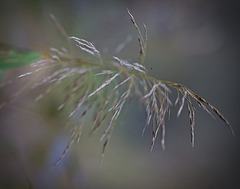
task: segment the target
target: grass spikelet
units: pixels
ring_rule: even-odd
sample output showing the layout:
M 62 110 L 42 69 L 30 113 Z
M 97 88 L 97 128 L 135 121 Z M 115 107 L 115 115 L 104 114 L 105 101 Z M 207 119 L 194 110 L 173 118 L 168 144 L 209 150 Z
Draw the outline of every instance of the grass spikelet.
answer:
M 76 124 L 73 130 L 71 138 L 69 142 L 64 150 L 62 154 L 56 162 L 52 165 L 51 170 L 53 170 L 62 160 L 70 149 L 72 145 L 75 141 L 76 136 L 77 132 L 77 128 L 78 128 Z
M 199 96 L 195 93 L 191 91 L 189 92 L 192 97 L 197 101 L 200 103 L 203 103 L 207 105 L 217 114 L 220 119 L 224 121 L 231 131 L 234 136 L 234 131 L 232 127 L 228 121 L 219 110 L 204 99 L 203 98 Z M 211 113 L 207 110 L 206 110 L 205 106 L 203 106 L 204 110 L 205 110 L 213 117 Z
M 184 106 L 185 100 L 187 95 L 187 91 L 186 90 L 182 93 L 184 93 L 182 99 L 180 107 L 177 114 L 177 117 L 179 117 Z
M 145 24 L 143 24 L 144 28 L 144 36 L 146 37 L 143 37 L 143 36 L 140 29 L 139 28 L 133 16 L 130 12 L 128 8 L 127 11 L 131 21 L 135 27 L 137 31 L 138 35 L 138 40 L 140 48 L 140 63 L 143 64 L 145 59 L 146 54 L 147 38 L 147 28 Z
M 189 116 L 190 125 L 191 141 L 192 147 L 194 147 L 194 140 L 195 142 L 194 137 L 194 131 L 195 121 L 195 117 L 194 108 L 191 102 L 189 101 L 188 100 L 187 105 Z
M 97 57 L 100 57 L 100 53 L 92 43 L 86 40 L 82 39 L 72 36 L 73 37 L 69 37 L 69 38 L 74 40 L 77 44 L 78 47 L 82 50 L 88 53 Z
M 115 78 L 121 74 L 121 72 L 118 73 L 114 75 L 114 76 L 107 80 L 93 92 L 92 93 L 87 96 L 90 97 L 98 92 L 111 83 Z
M 83 97 L 78 101 L 76 106 L 73 111 L 69 114 L 69 118 L 70 118 L 77 113 L 77 112 L 83 104 L 85 101 L 87 97 L 88 93 L 89 90 L 87 90 Z
M 127 78 L 123 81 L 117 85 L 115 86 L 113 90 L 115 90 L 120 86 L 124 84 L 132 78 L 130 77 Z

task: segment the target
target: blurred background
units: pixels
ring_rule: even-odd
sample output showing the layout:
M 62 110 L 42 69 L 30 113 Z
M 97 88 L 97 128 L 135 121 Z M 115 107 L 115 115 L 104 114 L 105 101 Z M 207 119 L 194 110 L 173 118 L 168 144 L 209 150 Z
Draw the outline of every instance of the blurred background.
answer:
M 139 109 L 137 103 L 133 103 L 126 119 L 119 122 L 116 127 L 106 152 L 103 167 L 100 169 L 100 156 L 103 144 L 99 142 L 99 134 L 89 137 L 86 131 L 79 144 L 75 144 L 59 165 L 51 171 L 52 164 L 60 157 L 70 138 L 69 129 L 64 126 L 64 119 L 56 110 L 59 94 L 53 93 L 40 103 L 34 103 L 31 94 L 19 97 L 4 108 L 0 110 L 0 188 L 8 189 L 13 188 L 74 188 L 163 188 L 169 189 L 178 188 L 239 188 L 240 171 L 239 124 L 240 107 L 239 100 L 240 92 L 239 88 L 240 32 L 240 3 L 236 1 L 178 0 L 101 0 L 60 0 L 56 1 L 40 0 L 10 0 L 1 2 L 0 11 L 0 43 L 1 51 L 16 48 L 45 52 L 51 47 L 61 47 L 63 38 L 49 18 L 49 14 L 53 14 L 58 19 L 69 35 L 78 36 L 93 42 L 107 57 L 115 56 L 117 46 L 128 37 L 133 39 L 117 56 L 137 62 L 139 50 L 135 28 L 130 21 L 126 11 L 128 7 L 134 16 L 139 26 L 144 22 L 148 29 L 148 43 L 146 65 L 149 74 L 159 79 L 174 81 L 184 84 L 217 107 L 229 121 L 235 130 L 235 137 L 219 118 L 213 119 L 201 109 L 197 109 L 195 142 L 195 148 L 191 147 L 188 114 L 185 108 L 180 118 L 176 118 L 176 111 L 173 106 L 171 119 L 167 121 L 166 134 L 166 151 L 161 150 L 160 137 L 152 153 L 150 150 L 151 142 L 151 130 L 147 129 L 144 138 L 140 137 L 147 118 L 144 111 Z M 3 87 L 1 94 L 8 95 Z M 18 69 L 11 72 L 18 73 Z

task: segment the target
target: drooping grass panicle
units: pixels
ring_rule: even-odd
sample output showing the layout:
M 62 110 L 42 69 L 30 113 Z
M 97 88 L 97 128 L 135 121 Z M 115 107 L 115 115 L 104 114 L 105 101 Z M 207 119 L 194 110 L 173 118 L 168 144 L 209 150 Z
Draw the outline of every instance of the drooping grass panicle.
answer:
M 39 87 L 42 88 L 47 88 L 38 94 L 35 100 L 39 101 L 58 86 L 62 86 L 62 100 L 57 109 L 63 112 L 65 108 L 70 111 L 66 120 L 74 125 L 71 138 L 67 146 L 60 157 L 53 166 L 54 167 L 62 160 L 74 142 L 79 141 L 84 125 L 90 125 L 91 129 L 91 134 L 96 132 L 100 128 L 105 128 L 99 140 L 104 142 L 101 157 L 103 158 L 113 130 L 114 126 L 119 118 L 122 117 L 122 112 L 126 112 L 134 97 L 137 97 L 140 106 L 142 106 L 146 116 L 146 122 L 143 126 L 142 137 L 147 127 L 151 127 L 152 137 L 151 151 L 157 140 L 158 135 L 160 135 L 162 148 L 165 149 L 166 142 L 165 138 L 166 134 L 166 117 L 170 114 L 170 110 L 174 105 L 178 107 L 177 116 L 178 118 L 186 106 L 190 124 L 191 143 L 194 147 L 195 108 L 193 102 L 195 102 L 208 113 L 212 116 L 211 110 L 226 123 L 234 135 L 232 127 L 227 120 L 217 108 L 182 84 L 163 80 L 159 80 L 147 74 L 147 70 L 143 64 L 146 55 L 147 35 L 147 29 L 144 24 L 144 33 L 143 36 L 132 14 L 128 9 L 128 14 L 137 31 L 140 48 L 140 61 L 132 63 L 116 56 L 112 56 L 114 60 L 109 60 L 102 58 L 99 50 L 90 42 L 84 39 L 77 37 L 69 37 L 63 28 L 53 15 L 52 18 L 65 38 L 69 40 L 73 40 L 76 44 L 69 43 L 70 47 L 58 49 L 56 48 L 50 48 L 50 56 L 32 63 L 30 66 L 32 70 L 18 75 L 17 79 L 23 80 L 36 75 L 35 79 L 29 81 L 21 90 L 10 96 L 10 98 L 1 104 L 2 107 L 10 101 L 28 89 L 34 90 Z M 78 58 L 69 52 L 77 46 L 81 50 L 98 59 L 92 62 L 83 58 L 85 57 Z M 171 89 L 177 89 L 177 97 L 174 104 L 168 96 L 173 93 Z M 130 38 L 117 47 L 116 53 L 122 50 Z

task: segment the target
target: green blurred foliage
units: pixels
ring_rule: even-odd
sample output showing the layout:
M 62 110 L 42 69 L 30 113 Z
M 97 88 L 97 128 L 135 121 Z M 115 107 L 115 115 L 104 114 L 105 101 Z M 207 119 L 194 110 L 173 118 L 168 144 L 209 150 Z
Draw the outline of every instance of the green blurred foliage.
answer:
M 24 66 L 34 62 L 40 59 L 40 53 L 38 52 L 31 52 L 19 53 L 15 51 L 10 51 L 8 54 L 4 55 L 0 55 L 0 70 L 4 70 L 19 67 Z

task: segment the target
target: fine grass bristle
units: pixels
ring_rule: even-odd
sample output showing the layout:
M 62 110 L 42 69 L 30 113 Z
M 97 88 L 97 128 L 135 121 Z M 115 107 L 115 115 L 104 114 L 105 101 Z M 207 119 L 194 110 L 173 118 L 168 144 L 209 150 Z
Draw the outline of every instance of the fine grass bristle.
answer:
M 84 125 L 90 125 L 91 129 L 90 134 L 95 133 L 99 128 L 103 128 L 103 132 L 100 138 L 103 143 L 101 158 L 103 160 L 104 155 L 117 119 L 122 116 L 122 111 L 126 112 L 134 97 L 138 100 L 139 106 L 144 108 L 146 112 L 146 122 L 143 126 L 142 137 L 147 127 L 151 127 L 152 137 L 151 150 L 153 149 L 157 138 L 160 132 L 162 149 L 165 149 L 166 139 L 166 117 L 170 117 L 170 108 L 174 106 L 169 96 L 175 88 L 177 91 L 177 96 L 175 104 L 178 108 L 177 117 L 179 117 L 184 108 L 187 107 L 190 126 L 191 145 L 194 146 L 195 136 L 194 130 L 195 126 L 195 107 L 193 102 L 197 102 L 197 104 L 213 117 L 212 113 L 209 110 L 215 113 L 229 128 L 234 135 L 233 129 L 227 120 L 217 108 L 182 84 L 163 80 L 159 80 L 148 75 L 144 63 L 146 54 L 147 40 L 147 28 L 145 24 L 143 25 L 144 29 L 143 36 L 132 14 L 127 10 L 130 19 L 137 31 L 139 45 L 140 49 L 139 62 L 130 62 L 116 56 L 112 56 L 112 60 L 105 60 L 102 56 L 100 51 L 89 41 L 76 37 L 69 37 L 66 32 L 53 15 L 51 17 L 64 37 L 68 40 L 70 47 L 58 49 L 56 48 L 50 48 L 51 54 L 48 58 L 44 58 L 31 64 L 31 70 L 16 77 L 16 81 L 27 79 L 33 75 L 37 75 L 34 80 L 29 80 L 23 88 L 1 103 L 0 108 L 4 106 L 23 92 L 30 89 L 33 90 L 39 87 L 45 87 L 45 91 L 38 94 L 35 100 L 39 101 L 58 86 L 62 85 L 62 100 L 57 109 L 62 111 L 65 109 L 71 110 L 66 120 L 75 124 L 70 141 L 59 159 L 54 163 L 53 168 L 62 160 L 71 147 L 73 143 L 79 141 Z M 93 61 L 85 60 L 84 57 L 79 58 L 70 53 L 73 49 L 83 51 L 89 54 L 93 57 Z M 117 48 L 116 52 L 120 51 L 126 43 L 126 41 L 121 46 Z M 77 125 L 73 120 L 77 121 Z

